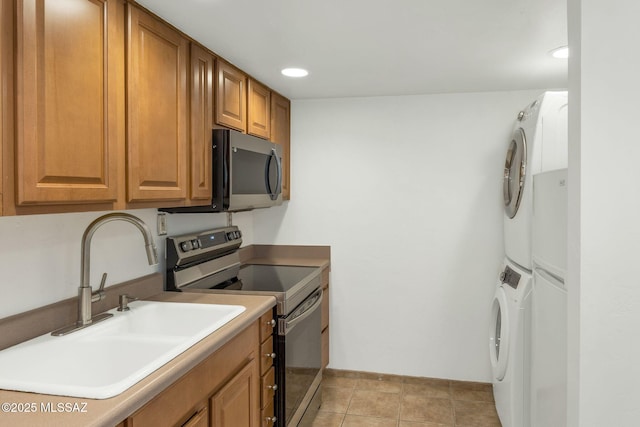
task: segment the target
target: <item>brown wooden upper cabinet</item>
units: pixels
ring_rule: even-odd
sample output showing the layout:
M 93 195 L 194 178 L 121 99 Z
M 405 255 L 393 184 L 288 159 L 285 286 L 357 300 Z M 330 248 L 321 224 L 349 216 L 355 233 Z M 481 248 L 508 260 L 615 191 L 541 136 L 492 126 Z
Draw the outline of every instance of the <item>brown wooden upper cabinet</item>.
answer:
M 211 197 L 211 129 L 218 124 L 283 144 L 283 194 L 289 199 L 289 101 L 259 83 L 135 3 L 123 0 L 6 0 L 0 5 L 0 70 L 2 102 L 0 106 L 0 215 L 155 207 L 169 207 L 207 204 Z
M 119 0 L 17 0 L 16 5 L 16 90 L 15 153 L 16 205 L 110 202 L 117 200 L 118 148 L 124 139 L 123 110 L 117 104 L 123 100 L 123 49 L 122 42 L 123 6 Z
M 168 200 L 186 200 L 188 183 L 187 166 L 189 114 L 187 84 L 189 41 L 170 26 L 128 3 L 127 8 L 127 166 L 127 202 Z
M 282 185 L 283 200 L 290 200 L 290 101 L 286 98 L 272 91 L 271 98 L 271 115 L 270 140 L 281 145 L 282 145 L 282 170 L 283 172 Z
M 271 93 L 269 89 L 249 77 L 248 82 L 248 105 L 247 128 L 247 133 L 266 139 L 270 139 L 270 130 L 271 124 L 270 120 L 271 112 Z
M 215 115 L 217 124 L 235 129 L 246 133 L 246 119 L 247 115 L 246 100 L 246 87 L 247 77 L 243 72 L 222 60 L 217 60 L 217 74 L 215 95 L 216 101 L 216 111 Z
M 214 91 L 213 84 L 215 59 L 212 54 L 197 44 L 191 43 L 191 50 L 190 88 L 191 92 L 190 167 L 190 199 L 195 200 L 211 200 L 212 194 L 212 132 L 214 117 L 213 95 Z

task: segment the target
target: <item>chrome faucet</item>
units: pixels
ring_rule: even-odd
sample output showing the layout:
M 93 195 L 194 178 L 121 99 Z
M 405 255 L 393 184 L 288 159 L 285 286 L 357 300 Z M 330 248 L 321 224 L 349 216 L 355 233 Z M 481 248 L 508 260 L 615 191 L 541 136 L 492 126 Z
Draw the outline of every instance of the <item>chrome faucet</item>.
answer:
M 100 286 L 98 290 L 94 292 L 90 285 L 90 250 L 92 237 L 96 230 L 105 223 L 113 221 L 120 220 L 130 223 L 137 227 L 144 237 L 146 251 L 149 265 L 154 265 L 158 263 L 156 248 L 150 231 L 146 224 L 136 216 L 126 213 L 115 212 L 107 214 L 100 217 L 95 220 L 88 226 L 83 235 L 81 246 L 81 283 L 78 289 L 78 319 L 76 323 L 62 328 L 51 333 L 55 336 L 65 335 L 111 317 L 112 313 L 103 313 L 92 317 L 91 312 L 92 303 L 102 300 L 105 296 L 103 291 L 107 275 L 107 273 L 103 274 Z

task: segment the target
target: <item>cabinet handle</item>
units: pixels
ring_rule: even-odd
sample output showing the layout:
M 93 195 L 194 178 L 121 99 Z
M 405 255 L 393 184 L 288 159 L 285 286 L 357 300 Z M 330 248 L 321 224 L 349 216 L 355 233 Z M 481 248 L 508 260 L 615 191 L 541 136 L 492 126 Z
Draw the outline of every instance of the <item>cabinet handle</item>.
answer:
M 266 353 L 265 356 L 266 358 L 270 358 L 275 359 L 276 357 L 276 353 Z
M 278 389 L 278 385 L 276 384 L 272 385 L 267 385 L 267 389 L 272 389 L 270 390 L 276 391 Z
M 276 322 L 275 319 L 270 319 L 272 320 L 266 321 L 266 325 L 272 327 L 272 328 L 276 326 Z
M 266 417 L 265 420 L 267 424 L 271 422 L 272 423 L 275 425 L 275 423 L 277 420 L 278 419 L 274 416 L 272 417 Z

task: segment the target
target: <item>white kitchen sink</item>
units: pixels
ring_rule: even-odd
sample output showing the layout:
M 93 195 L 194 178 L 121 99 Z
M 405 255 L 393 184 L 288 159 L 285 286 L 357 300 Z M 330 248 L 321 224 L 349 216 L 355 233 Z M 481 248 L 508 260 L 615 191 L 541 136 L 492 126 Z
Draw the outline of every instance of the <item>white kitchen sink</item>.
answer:
M 118 395 L 202 339 L 245 311 L 244 306 L 163 302 L 136 301 L 129 304 L 130 311 L 119 312 L 114 309 L 110 311 L 115 316 L 97 324 L 64 336 L 44 335 L 0 351 L 0 389 L 87 398 L 103 399 Z

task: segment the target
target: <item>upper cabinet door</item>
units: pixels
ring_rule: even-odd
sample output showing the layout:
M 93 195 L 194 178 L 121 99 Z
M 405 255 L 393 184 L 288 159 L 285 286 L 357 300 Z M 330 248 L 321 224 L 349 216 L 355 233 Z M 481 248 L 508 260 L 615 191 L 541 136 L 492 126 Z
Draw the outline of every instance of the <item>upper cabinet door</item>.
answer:
M 283 200 L 290 200 L 290 101 L 275 92 L 271 94 L 271 129 L 270 141 L 282 145 L 282 170 L 283 174 L 282 183 Z
M 189 42 L 179 32 L 129 3 L 128 8 L 127 59 L 127 116 L 128 120 L 127 137 L 127 202 L 171 200 L 184 200 L 187 196 L 187 181 L 188 113 L 187 77 Z
M 218 60 L 217 65 L 216 98 L 216 124 L 226 126 L 246 133 L 246 83 L 247 79 L 244 73 L 224 61 Z
M 72 203 L 91 203 L 115 201 L 117 197 L 118 147 L 124 137 L 124 125 L 118 115 L 123 92 L 122 44 L 117 32 L 122 32 L 122 2 L 115 0 L 18 0 L 16 4 L 16 151 L 15 155 L 16 205 Z
M 197 44 L 191 43 L 191 77 L 190 81 L 191 91 L 191 130 L 190 145 L 191 173 L 190 198 L 194 200 L 210 200 L 212 196 L 212 140 L 213 118 L 213 90 L 214 56 Z
M 247 133 L 266 139 L 270 139 L 270 125 L 271 93 L 269 89 L 250 78 L 248 80 L 248 123 Z

